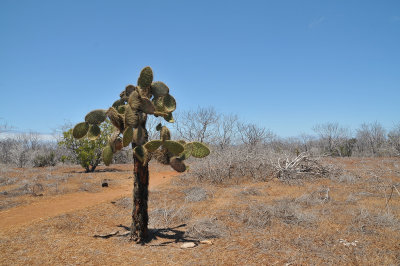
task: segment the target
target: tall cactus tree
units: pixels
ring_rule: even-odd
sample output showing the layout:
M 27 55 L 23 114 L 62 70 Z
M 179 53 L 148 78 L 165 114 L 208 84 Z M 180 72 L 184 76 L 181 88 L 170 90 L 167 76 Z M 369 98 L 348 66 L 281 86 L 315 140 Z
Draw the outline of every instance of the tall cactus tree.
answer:
M 115 128 L 109 137 L 109 141 L 102 154 L 102 158 L 105 165 L 110 165 L 114 154 L 130 144 L 133 150 L 134 168 L 133 209 L 132 214 L 131 239 L 137 242 L 144 242 L 148 233 L 148 198 L 149 170 L 148 165 L 153 153 L 158 150 L 168 158 L 168 162 L 172 168 L 178 172 L 183 172 L 187 170 L 184 160 L 192 156 L 196 158 L 203 158 L 210 153 L 209 148 L 202 143 L 196 142 L 172 141 L 169 129 L 160 123 L 156 128 L 160 133 L 160 140 L 148 141 L 148 133 L 146 127 L 147 116 L 152 115 L 163 118 L 167 123 L 174 123 L 172 112 L 176 110 L 176 100 L 170 95 L 168 86 L 164 83 L 159 81 L 153 82 L 153 70 L 149 67 L 145 67 L 141 72 L 137 82 L 137 86 L 129 85 L 120 93 L 120 98 L 114 102 L 110 108 L 106 110 L 100 109 L 89 112 L 85 118 L 85 122 L 78 123 L 73 130 L 73 136 L 78 139 L 86 137 L 93 140 L 100 136 L 100 126 L 108 117 Z

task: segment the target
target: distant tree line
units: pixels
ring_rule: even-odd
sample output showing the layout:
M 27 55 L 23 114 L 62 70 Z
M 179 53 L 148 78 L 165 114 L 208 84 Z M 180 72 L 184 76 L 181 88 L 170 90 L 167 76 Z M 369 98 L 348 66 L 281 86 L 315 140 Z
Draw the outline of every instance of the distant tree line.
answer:
M 349 156 L 368 157 L 400 156 L 400 123 L 387 130 L 379 122 L 365 123 L 361 124 L 355 131 L 336 123 L 332 122 L 315 125 L 312 129 L 315 134 L 301 134 L 295 137 L 285 138 L 280 137 L 271 130 L 257 124 L 240 121 L 237 115 L 231 114 L 220 114 L 212 107 L 198 107 L 197 109 L 178 112 L 174 117 L 175 121 L 172 125 L 176 138 L 191 141 L 197 141 L 211 144 L 214 150 L 222 150 L 238 147 L 252 149 L 256 147 L 270 150 L 276 152 L 287 153 L 295 155 L 304 152 L 318 156 L 351 157 Z M 12 137 L 7 137 L 3 134 L 12 128 L 4 123 L 0 125 L 0 163 L 20 167 L 32 167 L 51 166 L 61 163 L 80 164 L 88 171 L 93 171 L 100 162 L 101 148 L 107 141 L 101 137 L 96 145 L 88 140 L 76 141 L 71 138 L 71 126 L 63 126 L 61 134 L 55 134 L 55 141 L 43 141 L 37 133 L 16 134 Z M 116 163 L 127 163 L 132 161 L 132 152 L 128 149 L 114 159 Z M 149 139 L 159 139 L 158 132 L 153 129 L 160 119 L 149 119 Z

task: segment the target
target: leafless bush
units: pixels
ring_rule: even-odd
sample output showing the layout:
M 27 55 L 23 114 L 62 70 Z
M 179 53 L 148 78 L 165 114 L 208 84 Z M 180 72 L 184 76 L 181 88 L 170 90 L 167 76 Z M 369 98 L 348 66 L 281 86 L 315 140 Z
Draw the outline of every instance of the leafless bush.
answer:
M 149 213 L 149 224 L 150 224 L 154 227 L 163 227 L 163 228 L 187 222 L 190 218 L 191 214 L 184 205 L 180 207 L 172 206 L 171 206 L 164 208 L 157 208 L 153 210 Z
M 385 211 L 381 211 L 374 213 L 370 213 L 366 208 L 362 208 L 357 211 L 353 213 L 353 217 L 352 222 L 353 226 L 352 227 L 353 230 L 360 231 L 364 233 L 372 233 L 376 229 L 381 227 L 385 227 L 390 228 L 395 231 L 400 230 L 400 220 L 394 215 L 390 212 Z
M 310 193 L 304 194 L 301 196 L 295 199 L 295 202 L 300 203 L 302 203 L 308 206 L 311 206 L 326 203 L 330 201 L 331 199 L 329 193 L 330 189 L 327 187 L 322 187 Z
M 246 188 L 242 189 L 239 193 L 239 195 L 247 195 L 256 196 L 261 195 L 261 193 L 257 188 L 251 187 L 250 188 Z
M 283 200 L 276 201 L 274 205 L 272 206 L 271 211 L 272 215 L 287 224 L 291 224 L 307 226 L 313 224 L 316 219 L 316 215 L 310 212 L 304 212 L 300 206 L 292 199 L 281 199 Z
M 240 213 L 239 218 L 248 228 L 264 228 L 271 225 L 271 219 L 273 216 L 273 212 L 271 206 L 270 206 L 263 204 L 252 204 Z
M 227 235 L 227 229 L 225 225 L 220 222 L 215 218 L 204 218 L 194 222 L 189 225 L 189 229 L 185 232 L 185 237 L 188 237 L 201 240 L 213 238 L 219 238 L 224 236 Z
M 218 124 L 219 116 L 216 111 L 215 108 L 211 107 L 205 108 L 199 107 L 195 110 L 183 111 L 175 115 L 175 122 L 173 126 L 181 138 L 188 141 L 211 142 L 215 136 L 216 130 Z
M 133 201 L 131 197 L 124 197 L 122 198 L 121 198 L 117 200 L 116 200 L 114 204 L 119 207 L 126 209 L 132 209 L 133 205 Z
M 197 202 L 202 201 L 207 199 L 207 190 L 201 187 L 194 187 L 184 190 L 185 196 L 185 201 L 188 202 Z
M 274 167 L 276 171 L 278 178 L 283 181 L 286 181 L 298 179 L 323 178 L 329 177 L 341 173 L 341 170 L 332 166 L 325 166 L 321 164 L 317 158 L 310 158 L 307 153 L 301 153 L 296 156 L 285 156 L 285 159 L 278 158 L 275 162 L 271 160 L 271 163 Z
M 91 192 L 91 193 L 96 192 L 98 192 L 100 190 L 99 186 L 95 186 L 97 185 L 92 183 L 86 182 L 85 182 L 81 184 L 79 188 L 80 191 Z
M 344 173 L 340 175 L 332 175 L 331 178 L 333 180 L 340 183 L 353 184 L 355 184 L 358 180 L 359 178 L 350 173 Z
M 270 152 L 262 146 L 256 147 L 250 150 L 247 146 L 241 145 L 243 146 L 234 146 L 229 148 L 221 149 L 216 148 L 210 155 L 203 159 L 195 162 L 191 164 L 190 173 L 200 181 L 207 180 L 214 183 L 222 183 L 230 180 L 234 178 L 249 178 L 256 181 L 264 181 L 272 177 L 272 173 L 273 169 L 270 163 Z

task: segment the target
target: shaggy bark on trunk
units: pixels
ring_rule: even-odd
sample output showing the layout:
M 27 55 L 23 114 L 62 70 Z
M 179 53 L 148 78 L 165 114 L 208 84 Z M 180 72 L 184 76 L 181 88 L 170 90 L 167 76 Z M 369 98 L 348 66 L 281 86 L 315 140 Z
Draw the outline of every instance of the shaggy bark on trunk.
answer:
M 144 242 L 147 236 L 148 232 L 148 196 L 149 174 L 148 163 L 144 164 L 134 157 L 134 177 L 133 200 L 132 222 L 131 229 L 131 239 L 137 242 Z

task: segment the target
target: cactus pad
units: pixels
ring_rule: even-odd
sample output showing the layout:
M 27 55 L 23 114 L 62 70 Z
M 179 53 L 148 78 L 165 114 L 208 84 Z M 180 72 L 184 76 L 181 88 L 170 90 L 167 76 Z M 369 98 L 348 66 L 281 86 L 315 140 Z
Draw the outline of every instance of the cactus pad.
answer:
M 138 126 L 139 122 L 139 117 L 136 111 L 134 112 L 130 106 L 128 106 L 125 109 L 124 121 L 125 127 L 131 127 L 135 128 Z
M 113 153 L 112 149 L 110 145 L 108 145 L 103 149 L 103 153 L 102 155 L 104 164 L 107 166 L 109 166 L 111 163 L 113 157 Z
M 105 121 L 106 117 L 106 111 L 101 109 L 97 109 L 90 112 L 85 116 L 85 122 L 86 122 L 93 125 L 94 124 L 100 124 Z
M 165 96 L 169 93 L 169 89 L 168 87 L 165 83 L 158 81 L 157 82 L 153 82 L 151 85 L 151 92 L 152 94 L 155 98 Z
M 174 157 L 170 160 L 170 164 L 173 169 L 178 172 L 182 172 L 186 171 L 187 168 L 184 162 L 180 158 Z
M 149 152 L 153 152 L 159 148 L 161 146 L 162 142 L 159 140 L 153 140 L 151 141 L 146 143 L 144 146 Z
M 162 126 L 160 133 L 161 140 L 163 141 L 170 140 L 171 138 L 170 132 L 168 128 L 164 126 Z
M 184 146 L 179 143 L 174 141 L 168 140 L 167 140 L 162 143 L 165 148 L 174 155 L 177 155 L 183 152 L 184 150 Z
M 113 107 L 117 109 L 118 107 L 125 104 L 125 101 L 123 99 L 119 99 L 115 101 L 112 106 Z
M 124 126 L 123 123 L 123 116 L 117 112 L 115 108 L 111 107 L 110 107 L 107 112 L 107 116 L 108 116 L 112 124 L 121 131 L 123 131 Z
M 129 97 L 132 92 L 135 91 L 136 87 L 133 85 L 130 84 L 126 86 L 125 91 L 125 96 L 128 97 Z
M 145 142 L 145 130 L 140 126 L 138 126 L 133 132 L 133 142 L 137 145 L 143 145 Z
M 143 68 L 138 79 L 137 84 L 142 88 L 146 88 L 150 87 L 153 80 L 153 73 L 151 68 L 150 67 L 146 67 L 144 68 Z
M 165 95 L 167 96 L 162 97 L 163 99 L 163 104 L 164 108 L 167 113 L 171 113 L 171 112 L 175 111 L 176 107 L 176 102 L 174 98 L 169 94 Z
M 174 123 L 175 122 L 173 117 L 172 114 L 173 113 L 169 113 L 165 116 L 164 117 L 164 118 L 167 122 L 172 123 Z
M 147 114 L 153 114 L 155 110 L 155 108 L 153 104 L 148 98 L 142 97 L 140 100 L 140 110 Z
M 179 157 L 181 160 L 185 160 L 187 159 L 191 156 L 193 147 L 193 143 L 188 143 L 184 145 L 184 150 L 180 155 L 179 153 Z
M 118 113 L 123 114 L 125 114 L 126 108 L 128 105 L 121 105 L 116 108 L 118 112 Z
M 78 123 L 73 129 L 73 137 L 77 139 L 83 138 L 88 132 L 89 128 L 89 124 L 86 122 L 80 122 L 82 123 Z
M 202 143 L 198 142 L 194 142 L 190 143 L 193 145 L 192 148 L 191 155 L 196 158 L 203 158 L 209 155 L 210 153 L 210 151 L 208 147 Z
M 96 140 L 100 135 L 101 131 L 99 126 L 97 125 L 91 125 L 89 128 L 87 135 L 90 140 Z
M 124 147 L 128 146 L 132 141 L 133 137 L 133 131 L 132 127 L 128 127 L 124 130 L 123 134 L 123 138 L 122 142 Z
M 128 102 L 130 106 L 133 110 L 137 110 L 139 109 L 141 104 L 140 97 L 139 93 L 137 91 L 133 91 L 129 97 L 129 98 Z
M 143 163 L 144 163 L 147 158 L 147 150 L 141 145 L 137 146 L 133 149 L 133 152 L 136 158 Z

